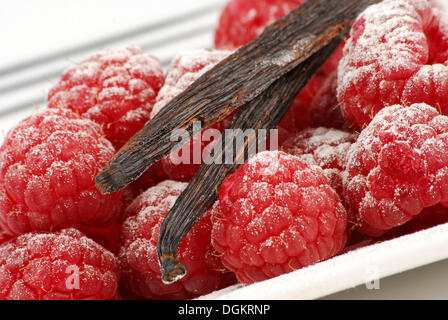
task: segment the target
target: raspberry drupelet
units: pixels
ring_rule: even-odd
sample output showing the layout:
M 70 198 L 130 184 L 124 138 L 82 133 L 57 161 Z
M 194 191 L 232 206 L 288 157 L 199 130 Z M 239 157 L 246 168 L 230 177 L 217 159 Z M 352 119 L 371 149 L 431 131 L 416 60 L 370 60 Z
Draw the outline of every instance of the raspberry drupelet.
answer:
M 185 183 L 167 180 L 144 192 L 127 208 L 126 213 L 129 217 L 122 226 L 122 245 L 119 256 L 122 272 L 122 280 L 128 290 L 142 297 L 152 299 L 190 299 L 233 284 L 235 280 L 233 274 L 224 268 L 219 258 L 214 255 L 214 251 L 210 241 L 212 224 L 209 215 L 203 216 L 188 233 L 179 246 L 178 254 L 180 261 L 187 269 L 187 276 L 171 284 L 162 283 L 158 256 L 156 248 L 162 222 L 170 209 L 187 184 Z
M 102 300 L 115 299 L 118 286 L 118 262 L 114 255 L 85 236 L 78 230 L 71 228 L 54 233 L 27 233 L 7 242 L 0 246 L 0 300 Z
M 396 104 L 407 105 L 415 103 L 426 103 L 439 109 L 444 114 L 448 114 L 448 14 L 439 9 L 432 2 L 425 0 L 386 0 L 369 7 L 357 18 L 351 30 L 350 36 L 344 48 L 344 56 L 339 65 L 337 94 L 344 116 L 348 122 L 355 124 L 362 128 L 369 123 L 375 114 L 385 106 Z
M 219 199 L 211 209 L 213 222 L 212 243 L 225 266 L 236 273 L 238 280 L 244 283 L 251 283 L 274 277 L 318 262 L 331 257 L 340 252 L 347 242 L 347 214 L 336 193 L 330 186 L 327 179 L 321 170 L 314 170 L 295 156 L 279 151 L 266 151 L 257 154 L 225 179 L 219 190 Z
M 116 152 L 111 143 L 106 139 L 100 126 L 92 121 L 81 118 L 70 110 L 56 109 L 44 109 L 23 120 L 14 128 L 9 131 L 0 149 L 0 224 L 8 233 L 19 234 L 35 231 L 45 231 L 84 224 L 94 226 L 103 226 L 115 220 L 120 212 L 121 191 L 110 195 L 103 195 L 95 188 L 94 179 L 97 173 Z
M 439 204 L 446 204 L 448 200 L 448 134 L 446 129 L 448 125 L 448 116 L 440 115 L 437 109 L 425 104 L 414 104 L 410 106 L 395 105 L 383 108 L 361 133 L 358 139 L 351 147 L 349 151 L 346 172 L 346 181 L 344 185 L 344 195 L 350 209 L 356 217 L 356 224 L 359 229 L 368 235 L 377 236 L 395 227 L 402 225 L 421 213 L 423 209 Z
M 141 129 L 148 120 L 157 95 L 164 82 L 164 76 L 162 66 L 158 59 L 135 47 L 129 47 L 118 49 L 101 51 L 93 55 L 66 71 L 59 82 L 50 90 L 47 100 L 49 108 L 67 108 L 102 125 L 106 136 L 112 143 L 118 149 L 137 132 Z

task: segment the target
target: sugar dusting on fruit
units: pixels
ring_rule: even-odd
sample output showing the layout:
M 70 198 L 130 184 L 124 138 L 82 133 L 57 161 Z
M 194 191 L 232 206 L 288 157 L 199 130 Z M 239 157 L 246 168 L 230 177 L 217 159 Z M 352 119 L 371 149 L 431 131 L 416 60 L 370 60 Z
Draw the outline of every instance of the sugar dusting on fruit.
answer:
M 17 300 L 58 299 L 114 299 L 117 293 L 118 285 L 118 263 L 113 254 L 104 249 L 75 229 L 65 229 L 56 233 L 31 233 L 22 235 L 0 247 L 0 300 L 9 299 Z M 67 281 L 68 274 L 74 274 L 73 282 Z
M 344 49 L 344 56 L 339 66 L 338 75 L 338 98 L 345 117 L 351 123 L 357 123 L 360 127 L 369 123 L 375 114 L 385 106 L 393 104 L 402 104 L 406 105 L 423 102 L 431 104 L 437 102 L 438 108 L 447 114 L 448 102 L 447 88 L 448 84 L 440 74 L 447 74 L 446 54 L 448 47 L 448 20 L 446 14 L 441 15 L 439 10 L 426 0 L 387 0 L 368 8 L 360 15 L 354 24 Z

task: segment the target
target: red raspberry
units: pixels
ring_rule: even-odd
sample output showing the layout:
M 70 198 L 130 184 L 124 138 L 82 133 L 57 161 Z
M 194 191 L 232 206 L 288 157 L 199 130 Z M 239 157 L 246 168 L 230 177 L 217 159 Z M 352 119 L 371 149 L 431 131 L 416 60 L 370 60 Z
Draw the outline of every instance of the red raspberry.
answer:
M 309 112 L 310 116 L 309 125 L 313 127 L 328 127 L 340 129 L 348 129 L 349 126 L 342 114 L 341 108 L 337 99 L 337 71 L 333 71 L 324 82 L 312 101 Z
M 22 121 L 8 133 L 0 149 L 0 224 L 8 233 L 17 234 L 40 230 L 48 231 L 54 228 L 60 228 L 84 224 L 100 226 L 113 221 L 120 212 L 120 192 L 110 195 L 102 195 L 95 187 L 94 178 L 99 171 L 116 152 L 110 142 L 106 140 L 100 126 L 89 120 L 81 118 L 70 110 L 54 109 L 44 109 Z
M 344 49 L 344 56 L 339 66 L 338 79 L 338 98 L 345 117 L 351 123 L 355 123 L 362 127 L 370 122 L 374 115 L 385 106 L 396 104 L 409 105 L 413 103 L 427 103 L 440 109 L 444 115 L 448 113 L 448 15 L 435 7 L 426 0 L 386 0 L 378 4 L 369 7 L 359 16 L 353 26 L 348 40 Z
M 0 246 L 0 300 L 69 300 L 115 299 L 118 285 L 118 263 L 114 255 L 75 229 L 65 229 L 56 233 L 30 233 L 22 235 L 11 241 Z
M 448 123 L 448 117 L 439 114 L 437 110 L 425 104 L 414 104 L 408 107 L 397 105 L 384 108 L 376 115 L 372 121 L 361 133 L 356 143 L 350 148 L 347 164 L 347 179 L 344 186 L 344 196 L 350 208 L 356 215 L 358 226 L 366 233 L 373 236 L 377 236 L 394 227 L 404 224 L 427 207 L 448 201 L 448 134 L 446 130 Z
M 165 81 L 161 64 L 157 58 L 145 53 L 136 47 L 126 48 L 99 52 L 66 71 L 59 82 L 51 90 L 48 95 L 48 106 L 54 108 L 67 108 L 102 125 L 107 137 L 114 145 L 118 149 L 147 122 L 158 92 Z
M 212 244 L 221 256 L 224 266 L 235 272 L 239 280 L 244 283 L 251 283 L 273 277 L 313 264 L 337 254 L 344 246 L 347 240 L 347 217 L 346 212 L 334 190 L 328 184 L 328 180 L 321 171 L 310 168 L 297 157 L 283 152 L 275 151 L 265 151 L 257 154 L 226 178 L 219 191 L 219 199 L 212 209 L 213 221 Z
M 322 169 L 330 184 L 342 199 L 343 189 L 343 174 L 346 167 L 347 159 L 347 154 L 351 146 L 357 140 L 357 134 L 330 128 L 319 127 L 306 129 L 288 138 L 282 146 L 281 150 L 299 157 L 304 162 L 310 166 Z
M 225 271 L 218 257 L 213 255 L 213 249 L 210 242 L 211 224 L 210 216 L 206 216 L 199 220 L 194 227 L 183 240 L 178 250 L 180 260 L 186 267 L 188 272 L 186 276 L 177 282 L 167 285 L 162 282 L 156 247 L 161 225 L 165 217 L 177 198 L 186 186 L 186 183 L 176 182 L 167 180 L 149 189 L 141 195 L 128 207 L 127 212 L 130 216 L 122 226 L 122 239 L 123 245 L 120 251 L 120 261 L 122 268 L 122 277 L 125 285 L 136 294 L 146 298 L 157 299 L 187 299 L 202 295 L 231 284 L 233 279 L 232 274 Z
M 386 241 L 393 239 L 416 232 L 436 226 L 441 224 L 448 223 L 448 208 L 441 204 L 436 205 L 428 208 L 424 208 L 419 214 L 415 216 L 408 222 L 398 227 L 391 229 L 386 232 L 378 232 L 379 235 L 374 237 L 375 238 L 370 238 L 370 243 Z M 361 233 L 357 234 L 366 237 L 366 235 Z M 352 234 L 357 232 L 355 230 Z
M 165 84 L 160 91 L 153 109 L 151 113 L 151 119 L 174 98 L 185 90 L 204 73 L 209 70 L 219 62 L 230 54 L 230 51 L 206 50 L 196 50 L 175 57 L 167 74 L 166 80 Z M 209 141 L 209 136 L 216 137 L 224 128 L 224 123 L 219 123 L 193 136 L 191 140 L 185 144 L 182 148 L 161 160 L 160 164 L 167 178 L 179 181 L 188 181 L 195 173 L 202 162 L 202 154 L 207 145 L 214 140 Z M 174 159 L 178 160 L 182 157 L 187 162 L 177 163 Z

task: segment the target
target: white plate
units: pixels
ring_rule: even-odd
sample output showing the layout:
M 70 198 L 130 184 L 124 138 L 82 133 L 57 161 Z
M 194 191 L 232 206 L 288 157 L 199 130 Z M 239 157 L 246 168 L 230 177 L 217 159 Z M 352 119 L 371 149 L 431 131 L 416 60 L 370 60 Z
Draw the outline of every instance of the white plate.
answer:
M 251 299 L 255 300 L 262 299 L 314 299 L 319 298 L 360 285 L 364 285 L 373 289 L 380 284 L 382 278 L 448 258 L 448 223 L 436 227 L 365 247 L 357 249 L 305 268 L 271 279 L 246 286 L 238 285 L 200 297 L 199 299 L 221 299 L 238 300 Z M 444 272 L 440 277 L 446 277 Z

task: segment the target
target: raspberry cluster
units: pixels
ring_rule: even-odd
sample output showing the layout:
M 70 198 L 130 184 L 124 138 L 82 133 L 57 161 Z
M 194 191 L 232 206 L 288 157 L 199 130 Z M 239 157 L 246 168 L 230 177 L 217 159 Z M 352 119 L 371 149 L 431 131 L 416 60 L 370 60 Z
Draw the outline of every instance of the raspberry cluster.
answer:
M 186 276 L 170 285 L 162 283 L 157 251 L 157 242 L 163 220 L 214 144 L 207 137 L 222 133 L 233 115 L 196 134 L 182 147 L 153 165 L 142 177 L 118 193 L 103 195 L 95 187 L 94 178 L 123 144 L 193 82 L 236 49 L 257 37 L 267 26 L 302 4 L 304 0 L 230 0 L 220 16 L 215 35 L 215 49 L 178 53 L 165 73 L 157 58 L 134 47 L 100 51 L 66 71 L 48 94 L 48 107 L 27 117 L 9 131 L 0 148 L 0 299 L 191 299 L 240 282 L 248 284 L 285 274 L 360 247 L 448 222 L 448 15 L 436 0 L 385 0 L 366 9 L 355 21 L 349 36 L 298 95 L 277 128 L 281 149 L 257 153 L 227 177 L 218 189 L 218 200 L 183 239 L 177 253 L 187 272 Z

